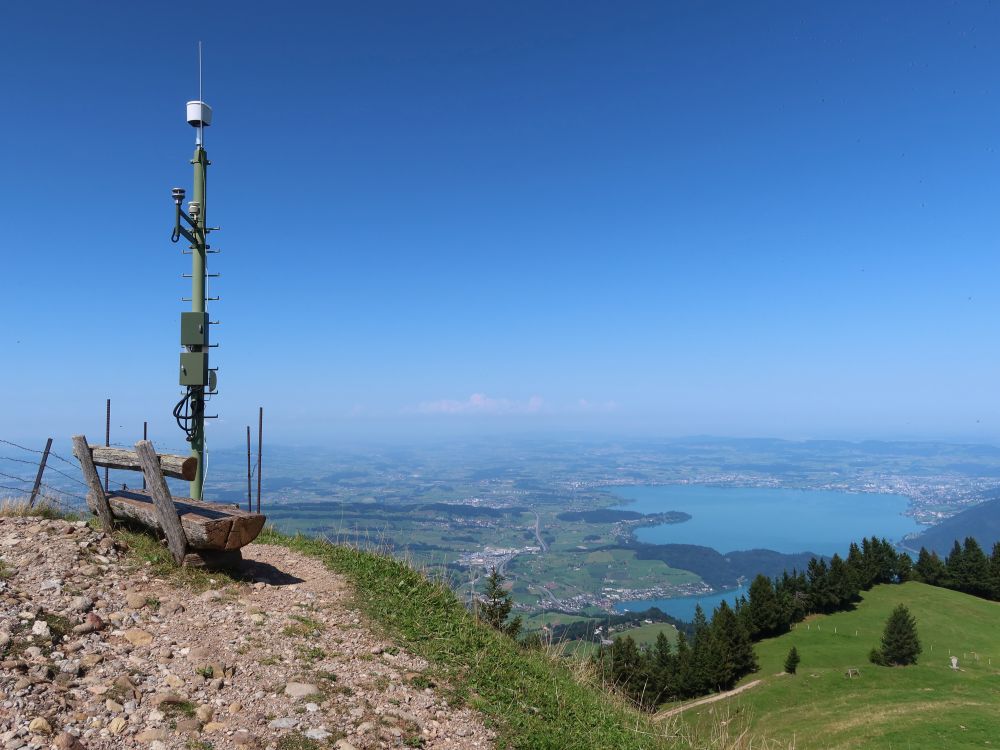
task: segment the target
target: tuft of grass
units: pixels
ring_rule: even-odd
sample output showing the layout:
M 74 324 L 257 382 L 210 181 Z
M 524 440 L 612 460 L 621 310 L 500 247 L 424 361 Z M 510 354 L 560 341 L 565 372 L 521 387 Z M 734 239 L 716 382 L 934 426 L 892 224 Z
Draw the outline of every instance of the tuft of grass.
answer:
M 277 741 L 277 750 L 320 750 L 321 746 L 317 741 L 306 737 L 298 733 L 293 733 L 282 737 Z
M 195 704 L 189 701 L 181 701 L 177 702 L 164 703 L 160 708 L 166 716 L 170 718 L 177 718 L 181 717 L 188 718 L 193 718 L 196 713 L 196 708 Z
M 199 568 L 187 567 L 178 567 L 166 546 L 148 532 L 135 527 L 123 524 L 114 530 L 114 539 L 127 549 L 126 563 L 134 568 L 149 566 L 151 572 L 158 577 L 162 577 L 177 586 L 189 589 L 197 593 L 238 582 L 236 578 L 223 571 L 207 571 Z
M 294 637 L 306 637 L 325 630 L 325 625 L 321 622 L 312 618 L 301 615 L 291 615 L 290 618 L 294 622 L 286 626 L 282 632 L 285 636 Z
M 8 497 L 0 500 L 0 517 L 37 517 L 47 519 L 63 519 L 69 521 L 83 520 L 78 514 L 67 511 L 44 498 L 29 507 L 28 498 L 23 497 L 15 498 Z
M 326 651 L 319 647 L 306 647 L 300 646 L 297 650 L 298 655 L 303 659 L 309 661 L 317 661 L 326 657 Z
M 602 690 L 590 673 L 575 674 L 540 651 L 526 651 L 510 638 L 476 621 L 446 585 L 431 581 L 404 563 L 387 556 L 301 536 L 287 537 L 267 528 L 256 540 L 261 543 L 278 544 L 322 560 L 331 569 L 348 577 L 353 584 L 357 607 L 407 649 L 429 661 L 433 672 L 450 685 L 452 705 L 467 702 L 480 711 L 499 735 L 497 746 L 525 750 L 606 750 L 662 750 L 693 745 L 679 741 L 672 723 L 656 723 Z

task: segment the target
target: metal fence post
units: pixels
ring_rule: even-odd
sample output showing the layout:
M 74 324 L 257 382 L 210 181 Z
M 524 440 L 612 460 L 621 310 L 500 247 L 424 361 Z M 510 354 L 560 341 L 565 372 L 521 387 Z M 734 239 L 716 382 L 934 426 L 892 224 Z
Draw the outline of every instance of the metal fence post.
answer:
M 29 508 L 33 506 L 39 491 L 53 439 L 49 437 L 42 455 L 30 497 L 29 504 Z

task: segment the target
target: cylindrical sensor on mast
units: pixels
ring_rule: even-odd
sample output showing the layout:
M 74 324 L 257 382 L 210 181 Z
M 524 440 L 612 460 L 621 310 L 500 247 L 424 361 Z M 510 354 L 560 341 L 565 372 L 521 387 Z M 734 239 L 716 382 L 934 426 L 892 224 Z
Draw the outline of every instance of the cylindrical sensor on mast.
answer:
M 208 104 L 202 101 L 189 101 L 187 104 L 187 120 L 190 125 L 197 128 L 206 127 L 211 125 L 212 117 L 212 109 Z

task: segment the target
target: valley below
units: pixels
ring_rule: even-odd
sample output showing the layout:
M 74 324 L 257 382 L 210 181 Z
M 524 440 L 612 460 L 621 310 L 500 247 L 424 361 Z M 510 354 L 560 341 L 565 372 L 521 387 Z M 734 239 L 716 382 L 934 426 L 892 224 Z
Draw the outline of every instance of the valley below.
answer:
M 264 510 L 279 531 L 317 536 L 390 552 L 445 580 L 469 602 L 493 567 L 503 574 L 528 628 L 550 628 L 569 621 L 658 608 L 637 622 L 664 622 L 663 615 L 689 621 L 696 601 L 709 610 L 723 598 L 736 598 L 747 581 L 760 572 L 773 577 L 793 568 L 803 569 L 812 555 L 844 554 L 850 541 L 874 534 L 896 543 L 989 497 L 1000 483 L 1000 451 L 992 447 L 915 443 L 801 443 L 773 440 L 694 439 L 685 441 L 580 443 L 508 440 L 389 448 L 380 446 L 321 449 L 273 449 L 263 478 Z M 227 482 L 224 477 L 238 477 L 245 454 L 217 451 L 210 483 L 213 499 L 245 503 L 246 480 Z

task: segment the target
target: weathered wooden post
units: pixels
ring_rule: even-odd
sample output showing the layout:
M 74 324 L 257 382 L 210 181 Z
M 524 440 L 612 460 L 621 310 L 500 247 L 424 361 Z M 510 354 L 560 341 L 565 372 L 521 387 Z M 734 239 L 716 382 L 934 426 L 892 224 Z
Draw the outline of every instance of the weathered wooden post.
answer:
M 187 548 L 187 540 L 170 491 L 162 472 L 159 458 L 156 454 L 151 442 L 146 439 L 136 442 L 136 450 L 150 494 L 154 502 L 160 524 L 167 538 L 168 546 L 175 561 L 179 566 L 183 563 Z
M 94 465 L 90 448 L 84 435 L 74 435 L 72 439 L 74 453 L 80 462 L 84 476 L 94 500 L 95 506 L 102 523 L 102 528 L 109 533 L 113 530 L 113 522 L 112 513 L 102 483 Z

